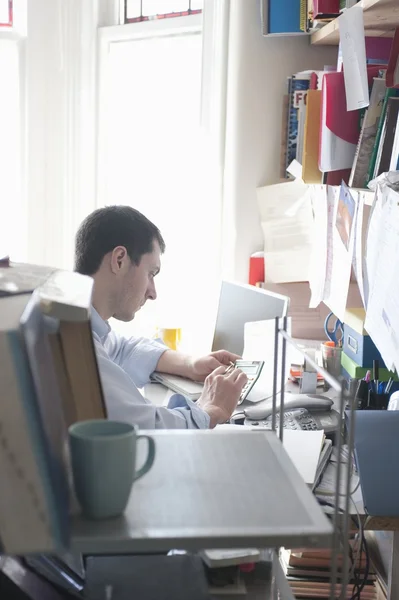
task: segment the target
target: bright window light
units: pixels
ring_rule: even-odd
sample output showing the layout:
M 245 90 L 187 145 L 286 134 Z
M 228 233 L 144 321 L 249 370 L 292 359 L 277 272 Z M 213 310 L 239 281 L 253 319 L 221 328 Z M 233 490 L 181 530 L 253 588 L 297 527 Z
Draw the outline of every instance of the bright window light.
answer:
M 104 149 L 105 153 L 106 185 L 105 204 L 128 204 L 141 211 L 159 227 L 166 242 L 166 252 L 163 258 L 161 274 L 157 276 L 158 300 L 154 303 L 149 300 L 134 320 L 134 334 L 150 335 L 154 333 L 154 323 L 166 327 L 181 326 L 187 343 L 191 345 L 205 335 L 203 324 L 210 296 L 210 283 L 219 266 L 217 219 L 218 209 L 201 189 L 205 178 L 201 145 L 200 108 L 202 37 L 199 33 L 177 35 L 112 43 L 108 54 L 107 109 L 104 117 L 105 135 Z

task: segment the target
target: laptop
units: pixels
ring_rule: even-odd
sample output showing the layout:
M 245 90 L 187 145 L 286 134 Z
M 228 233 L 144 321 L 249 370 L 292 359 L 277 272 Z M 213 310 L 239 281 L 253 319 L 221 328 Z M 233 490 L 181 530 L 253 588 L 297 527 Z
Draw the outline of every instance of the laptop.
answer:
M 288 316 L 289 298 L 285 296 L 260 288 L 251 285 L 233 282 L 223 281 L 221 285 L 216 321 L 211 352 L 224 349 L 241 356 L 244 348 L 244 327 L 247 322 L 263 321 Z M 202 392 L 202 385 L 177 376 L 154 372 L 150 378 L 155 382 L 160 383 L 177 393 L 181 394 L 193 401 L 199 398 Z
M 354 449 L 355 459 L 359 475 L 365 509 L 371 516 L 399 517 L 399 472 L 398 467 L 399 445 L 399 411 L 357 410 L 355 417 L 355 434 Z M 346 416 L 348 423 L 350 418 L 348 412 Z

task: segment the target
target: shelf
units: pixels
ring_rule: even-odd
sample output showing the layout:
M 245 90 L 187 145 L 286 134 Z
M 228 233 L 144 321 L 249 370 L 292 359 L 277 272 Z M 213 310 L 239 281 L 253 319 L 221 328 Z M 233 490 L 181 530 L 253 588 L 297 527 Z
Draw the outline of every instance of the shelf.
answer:
M 163 552 L 175 547 L 193 551 L 205 548 L 242 547 L 303 547 L 329 544 L 332 531 L 331 524 L 289 458 L 278 437 L 272 432 L 244 431 L 228 433 L 209 431 L 150 431 L 156 442 L 156 459 L 150 472 L 134 484 L 129 504 L 123 517 L 95 522 L 78 516 L 73 520 L 72 551 L 88 554 Z
M 362 0 L 359 4 L 363 7 L 364 15 L 365 35 L 371 37 L 393 37 L 395 28 L 399 26 L 399 4 L 398 0 Z M 314 45 L 339 45 L 339 20 L 335 19 L 316 32 L 311 35 L 311 43 Z

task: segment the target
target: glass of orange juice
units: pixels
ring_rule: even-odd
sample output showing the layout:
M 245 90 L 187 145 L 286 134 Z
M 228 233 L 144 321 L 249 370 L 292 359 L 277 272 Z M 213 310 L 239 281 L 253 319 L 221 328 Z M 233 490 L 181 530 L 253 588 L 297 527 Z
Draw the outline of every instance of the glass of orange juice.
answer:
M 178 350 L 181 342 L 181 338 L 182 332 L 181 328 L 169 328 L 157 327 L 157 337 L 161 339 L 170 349 L 174 350 Z

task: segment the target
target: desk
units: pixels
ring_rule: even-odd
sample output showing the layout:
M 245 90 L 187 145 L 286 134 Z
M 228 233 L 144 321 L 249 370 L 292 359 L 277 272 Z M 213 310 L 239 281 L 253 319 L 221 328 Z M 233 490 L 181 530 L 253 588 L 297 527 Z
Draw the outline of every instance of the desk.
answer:
M 263 431 L 247 431 L 227 434 L 209 430 L 173 431 L 162 430 L 148 432 L 155 440 L 157 450 L 154 465 L 147 475 L 135 483 L 125 514 L 120 518 L 93 522 L 77 515 L 73 521 L 72 551 L 93 554 L 160 552 L 175 548 L 196 551 L 205 548 L 291 547 L 329 545 L 332 528 L 311 492 L 300 476 L 274 433 Z
M 397 600 L 399 597 L 399 518 L 377 517 L 365 513 L 360 490 L 360 498 L 357 504 L 359 512 L 363 518 L 363 525 L 366 530 L 383 531 L 394 531 L 393 542 L 392 562 L 389 574 L 389 593 L 388 600 Z M 150 384 L 145 391 L 147 397 L 152 401 L 158 405 L 162 405 L 166 404 L 171 394 L 170 391 L 160 384 Z M 288 388 L 292 391 L 297 391 L 295 384 L 289 384 Z M 336 396 L 331 389 L 327 394 L 332 398 Z M 352 490 L 357 482 L 354 480 Z M 352 509 L 353 514 L 356 514 L 354 509 Z M 334 407 L 339 410 L 338 406 Z

